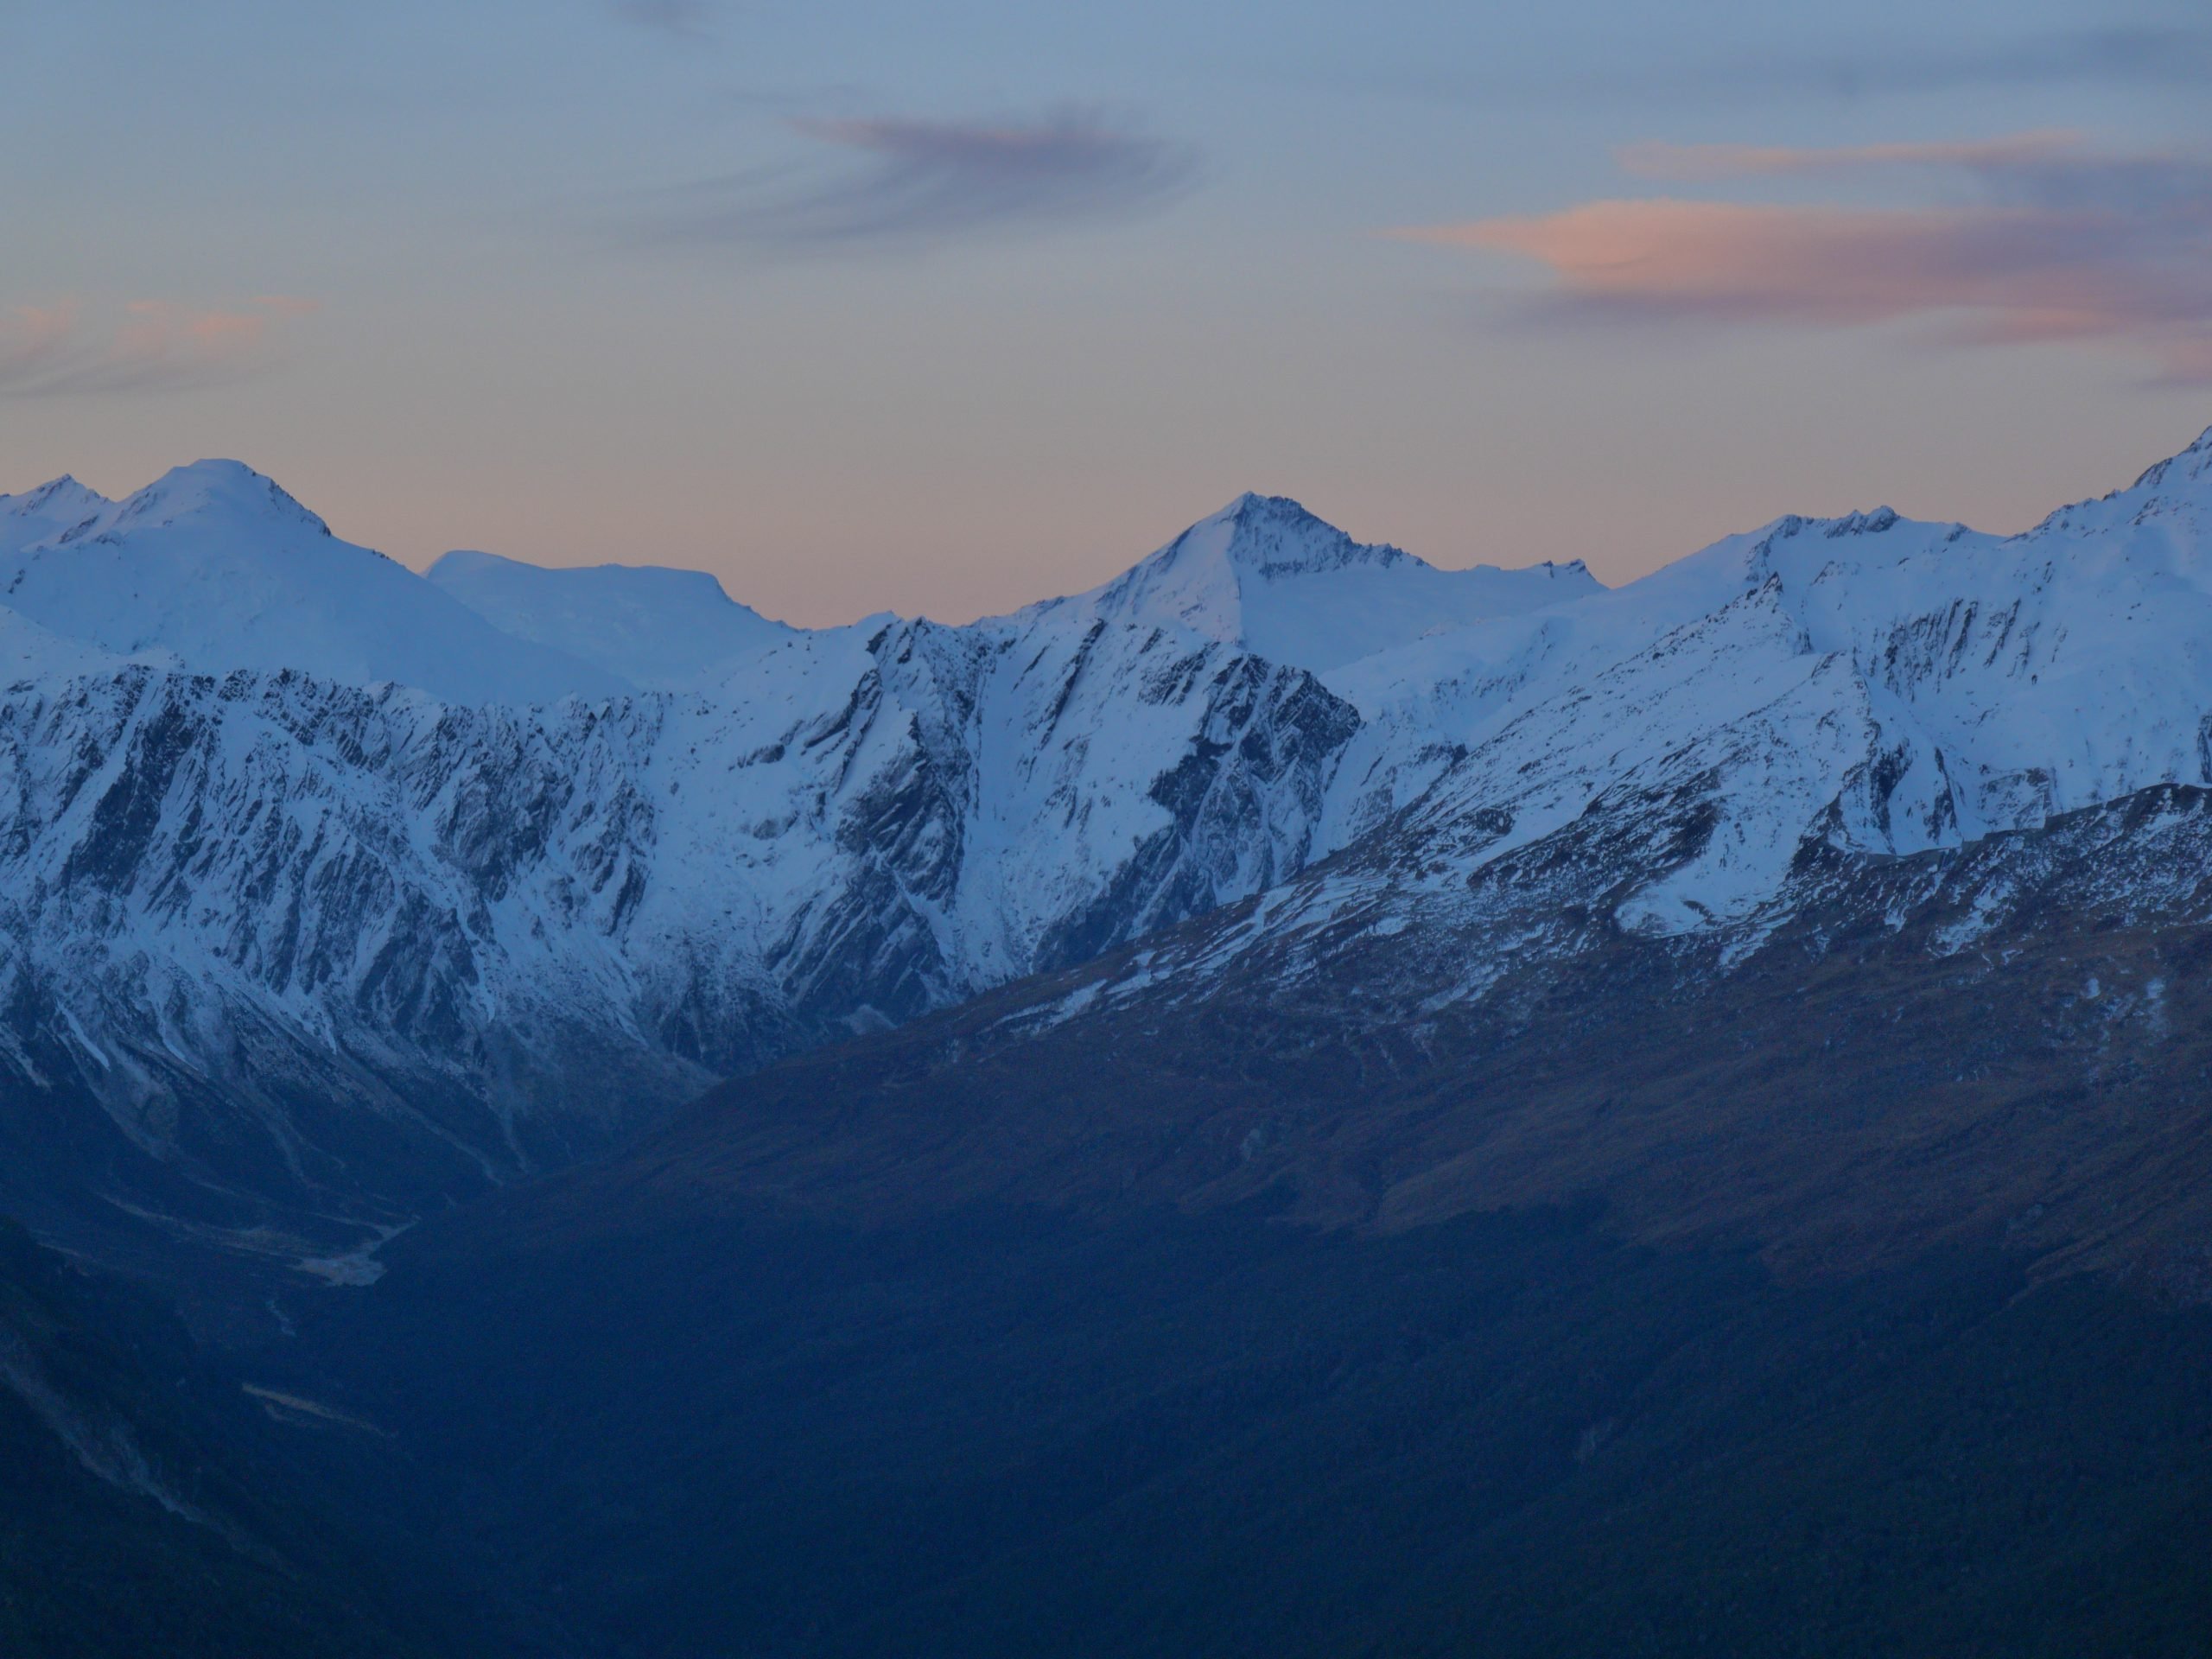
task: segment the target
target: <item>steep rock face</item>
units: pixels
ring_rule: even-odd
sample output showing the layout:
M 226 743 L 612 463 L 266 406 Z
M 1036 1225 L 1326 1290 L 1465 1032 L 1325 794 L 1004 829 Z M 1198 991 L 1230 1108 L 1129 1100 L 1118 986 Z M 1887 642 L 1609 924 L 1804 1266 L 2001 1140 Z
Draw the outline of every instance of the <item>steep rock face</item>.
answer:
M 94 1106 L 104 1128 L 76 1173 L 118 1203 L 170 1212 L 179 1182 L 250 1218 L 254 1199 L 416 1207 L 436 1193 L 575 1156 L 632 1116 L 809 1042 L 903 1019 L 1046 964 L 1071 960 L 1268 884 L 1305 858 L 1332 760 L 1357 718 L 1306 676 L 1201 643 L 1179 650 L 1122 629 L 1032 636 L 912 624 L 799 638 L 709 696 L 643 696 L 524 709 L 455 707 L 400 687 L 345 687 L 287 671 L 207 677 L 136 662 L 16 681 L 0 700 L 0 1071 L 17 1103 L 14 1135 Z

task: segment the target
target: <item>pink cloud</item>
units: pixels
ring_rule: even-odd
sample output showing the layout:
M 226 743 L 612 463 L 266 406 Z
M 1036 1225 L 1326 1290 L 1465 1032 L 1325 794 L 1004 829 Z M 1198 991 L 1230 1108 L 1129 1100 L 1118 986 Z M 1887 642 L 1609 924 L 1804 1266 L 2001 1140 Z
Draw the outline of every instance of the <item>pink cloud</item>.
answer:
M 73 298 L 48 306 L 22 306 L 0 316 L 0 396 L 24 397 L 189 387 L 233 379 L 265 367 L 270 358 L 273 327 L 318 308 L 315 301 L 270 295 L 251 301 L 249 308 L 231 310 L 199 308 L 169 301 L 139 300 L 89 319 L 85 303 Z
M 2039 261 L 2030 246 L 2047 227 L 2035 216 L 1992 210 L 1851 210 L 1662 200 L 1594 202 L 1548 215 L 1500 218 L 1403 233 L 1412 239 L 1519 253 L 1548 267 L 1565 296 L 1629 310 L 1841 324 L 1878 322 L 1953 308 L 2088 315 L 2111 308 L 2089 274 L 2070 261 Z
M 2175 156 L 2095 156 L 2067 134 L 2031 134 L 1981 143 L 1881 145 L 1833 150 L 1646 146 L 1628 153 L 1634 169 L 1682 178 L 1817 174 L 1849 168 L 1961 169 L 1982 186 L 1982 201 L 1962 206 L 1884 207 L 1732 203 L 1665 198 L 1593 201 L 1547 214 L 1500 217 L 1395 232 L 1403 239 L 1512 254 L 1541 264 L 1551 280 L 1541 308 L 1578 316 L 1845 327 L 1935 319 L 1954 340 L 1986 346 L 2053 340 L 2119 340 L 2150 355 L 2170 383 L 2212 383 L 2212 164 Z

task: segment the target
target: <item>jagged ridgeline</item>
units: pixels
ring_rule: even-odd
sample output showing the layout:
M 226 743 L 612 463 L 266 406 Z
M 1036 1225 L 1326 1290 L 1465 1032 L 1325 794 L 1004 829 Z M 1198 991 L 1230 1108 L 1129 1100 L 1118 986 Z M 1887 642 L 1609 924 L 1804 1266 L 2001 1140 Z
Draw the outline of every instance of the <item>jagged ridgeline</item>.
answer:
M 1159 963 L 1194 990 L 1228 960 L 1311 969 L 1298 942 L 1342 924 L 1421 957 L 1430 1011 L 1478 1003 L 1510 960 L 1585 950 L 1598 934 L 1725 940 L 1732 965 L 1870 861 L 1954 848 L 2157 786 L 2212 780 L 2212 434 L 2131 486 L 2007 539 L 1879 512 L 1772 524 L 1612 591 L 1576 565 L 1448 571 L 1348 538 L 1286 500 L 1244 496 L 1101 589 L 960 627 L 887 619 L 810 632 L 761 619 L 696 574 L 616 567 L 554 572 L 477 554 L 448 556 L 426 578 L 343 541 L 270 481 L 232 462 L 200 462 L 112 503 L 65 479 L 0 505 L 0 1203 L 52 1234 L 120 1254 L 178 1236 L 255 1249 L 333 1278 L 373 1270 L 358 1250 L 442 1198 L 574 1158 L 713 1081 L 825 1040 L 899 1022 L 1263 893 L 1230 932 Z M 1560 925 L 1498 928 L 1484 883 L 1553 859 Z

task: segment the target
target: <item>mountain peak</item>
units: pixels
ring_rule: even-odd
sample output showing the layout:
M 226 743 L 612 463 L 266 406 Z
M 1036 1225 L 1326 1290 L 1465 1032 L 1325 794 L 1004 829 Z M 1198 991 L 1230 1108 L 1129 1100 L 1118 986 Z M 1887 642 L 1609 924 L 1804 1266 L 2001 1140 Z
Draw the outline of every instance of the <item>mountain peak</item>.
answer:
M 0 552 L 29 546 L 68 531 L 105 511 L 113 504 L 66 474 L 20 495 L 0 495 Z
M 2186 448 L 2147 467 L 2128 487 L 2110 492 L 2102 497 L 2075 502 L 2054 511 L 2026 534 L 2037 537 L 2058 532 L 2099 533 L 2128 519 L 2165 517 L 2177 511 L 2198 516 L 2212 509 L 2212 428 L 2209 428 Z
M 380 553 L 345 542 L 267 476 L 236 461 L 208 460 L 175 468 L 122 500 L 79 512 L 62 489 L 24 522 L 0 518 L 0 593 L 6 605 L 56 634 L 124 656 L 165 650 L 194 672 L 298 671 L 359 686 L 389 682 L 419 688 L 450 702 L 548 702 L 569 693 L 619 696 L 629 683 L 565 654 L 501 632 L 461 603 Z
M 1561 603 L 1602 590 L 1580 562 L 1509 570 L 1491 566 L 1442 570 L 1391 544 L 1360 543 L 1289 498 L 1247 492 L 1106 585 L 1086 594 L 1045 607 L 1133 626 L 1179 628 L 1271 660 L 1323 673 L 1436 631 Z
M 104 499 L 84 486 L 71 474 L 64 474 L 19 496 L 0 495 L 0 503 L 7 504 L 6 510 L 11 513 L 22 513 L 39 509 L 58 499 Z
M 1360 565 L 1393 566 L 1413 557 L 1394 545 L 1358 543 L 1348 534 L 1314 514 L 1294 499 L 1246 492 L 1221 513 L 1233 529 L 1223 551 L 1234 563 L 1266 580 Z
M 226 459 L 207 459 L 176 467 L 118 504 L 112 520 L 117 526 L 152 522 L 171 524 L 180 518 L 209 513 L 295 524 L 326 537 L 332 535 L 326 523 L 270 478 L 242 462 Z
M 2112 492 L 2101 499 L 2109 500 L 2142 490 L 2157 487 L 2183 463 L 2194 463 L 2186 468 L 2187 474 L 2193 478 L 2203 473 L 2205 462 L 2212 461 L 2212 428 L 2209 428 L 2189 446 L 2174 455 L 2153 463 L 2126 490 Z

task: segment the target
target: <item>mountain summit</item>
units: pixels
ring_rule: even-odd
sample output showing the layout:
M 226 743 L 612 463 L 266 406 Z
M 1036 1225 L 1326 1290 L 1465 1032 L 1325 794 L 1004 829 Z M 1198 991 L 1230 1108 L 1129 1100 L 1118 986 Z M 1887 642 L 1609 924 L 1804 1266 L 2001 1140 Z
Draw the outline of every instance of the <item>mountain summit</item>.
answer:
M 166 650 L 188 668 L 207 673 L 291 670 L 357 685 L 395 681 L 458 702 L 542 703 L 571 693 L 613 693 L 626 688 L 617 677 L 493 627 L 454 600 L 386 556 L 335 537 L 322 521 L 266 477 L 234 461 L 206 461 L 176 469 L 120 501 L 106 502 L 65 480 L 36 493 L 4 520 L 16 532 L 0 548 L 0 602 L 57 633 L 126 654 Z
M 1190 529 L 1121 576 L 1091 593 L 1038 607 L 1025 614 L 1070 609 L 1122 626 L 1182 629 L 1319 673 L 1433 632 L 1498 616 L 1516 615 L 1604 591 L 1580 562 L 1508 570 L 1489 566 L 1445 571 L 1393 546 L 1360 543 L 1289 499 L 1247 493 Z
M 66 474 L 19 495 L 0 495 L 0 556 L 67 532 L 90 521 L 113 504 Z

